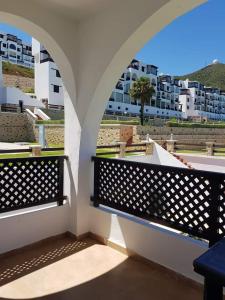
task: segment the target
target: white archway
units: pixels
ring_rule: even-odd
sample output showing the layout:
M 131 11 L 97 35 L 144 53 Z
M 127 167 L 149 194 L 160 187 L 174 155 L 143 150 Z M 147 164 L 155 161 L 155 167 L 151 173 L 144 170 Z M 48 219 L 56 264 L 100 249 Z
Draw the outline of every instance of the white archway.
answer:
M 58 1 L 20 0 L 20 5 L 14 0 L 0 0 L 1 7 L 0 20 L 13 25 L 27 32 L 43 43 L 53 57 L 59 68 L 67 90 L 65 101 L 65 147 L 66 153 L 69 157 L 68 170 L 66 177 L 66 193 L 71 199 L 70 225 L 69 230 L 79 235 L 89 231 L 89 202 L 92 184 L 88 181 L 91 171 L 90 156 L 95 154 L 96 141 L 100 123 L 107 100 L 120 75 L 139 49 L 153 36 L 174 19 L 200 4 L 206 0 L 190 0 L 186 1 L 174 0 L 125 0 L 118 6 L 118 1 L 108 0 L 103 7 L 95 5 L 100 8 L 77 17 L 78 13 L 73 16 L 67 12 L 67 1 Z M 88 7 L 86 1 L 77 1 L 73 3 L 76 11 L 76 3 L 80 2 L 80 6 Z M 48 3 L 53 3 L 52 8 Z

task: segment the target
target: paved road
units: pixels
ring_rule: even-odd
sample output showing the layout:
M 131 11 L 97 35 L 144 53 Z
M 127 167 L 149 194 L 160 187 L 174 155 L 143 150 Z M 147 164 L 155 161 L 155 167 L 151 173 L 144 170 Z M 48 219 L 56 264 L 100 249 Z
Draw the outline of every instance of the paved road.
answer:
M 185 159 L 185 161 L 189 162 L 193 167 L 193 168 L 201 170 L 212 171 L 216 172 L 225 173 L 225 157 L 218 157 L 202 155 L 186 154 L 181 154 L 180 156 Z
M 196 169 L 210 171 L 218 172 L 223 173 L 225 173 L 225 167 L 222 166 L 212 165 L 205 164 L 195 163 L 192 162 L 191 164 L 195 170 Z
M 13 143 L 6 143 L 0 142 L 0 150 L 9 150 L 13 149 L 11 150 L 16 149 L 28 149 L 29 147 L 29 145 L 21 145 Z

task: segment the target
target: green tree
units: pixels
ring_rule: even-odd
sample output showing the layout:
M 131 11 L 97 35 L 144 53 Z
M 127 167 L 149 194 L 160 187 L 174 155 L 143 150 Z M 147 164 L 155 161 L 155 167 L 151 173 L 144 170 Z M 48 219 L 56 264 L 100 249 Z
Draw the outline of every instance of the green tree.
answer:
M 140 109 L 140 118 L 141 124 L 143 127 L 144 121 L 144 108 L 145 104 L 149 102 L 152 96 L 155 92 L 155 91 L 152 85 L 151 84 L 150 79 L 146 77 L 141 77 L 135 81 L 132 86 L 129 92 L 129 95 L 135 99 L 137 100 L 140 99 L 141 108 Z

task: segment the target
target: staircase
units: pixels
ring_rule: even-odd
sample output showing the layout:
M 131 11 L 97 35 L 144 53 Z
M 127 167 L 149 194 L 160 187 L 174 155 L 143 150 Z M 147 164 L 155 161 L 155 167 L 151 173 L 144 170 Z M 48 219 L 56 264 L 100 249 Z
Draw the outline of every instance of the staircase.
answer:
M 177 154 L 173 153 L 171 153 L 173 156 L 185 165 L 190 169 L 194 169 L 191 164 Z

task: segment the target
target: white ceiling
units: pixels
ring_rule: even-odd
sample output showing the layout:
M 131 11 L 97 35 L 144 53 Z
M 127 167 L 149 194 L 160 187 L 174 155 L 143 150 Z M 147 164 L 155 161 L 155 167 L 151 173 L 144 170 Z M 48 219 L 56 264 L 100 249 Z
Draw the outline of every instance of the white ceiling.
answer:
M 45 6 L 46 8 L 64 15 L 70 18 L 72 18 L 76 20 L 80 20 L 88 17 L 99 12 L 99 11 L 103 10 L 109 5 L 115 4 L 116 2 L 120 3 L 121 0 L 45 0 L 42 2 L 39 0 L 35 0 L 39 6 L 40 5 Z

